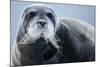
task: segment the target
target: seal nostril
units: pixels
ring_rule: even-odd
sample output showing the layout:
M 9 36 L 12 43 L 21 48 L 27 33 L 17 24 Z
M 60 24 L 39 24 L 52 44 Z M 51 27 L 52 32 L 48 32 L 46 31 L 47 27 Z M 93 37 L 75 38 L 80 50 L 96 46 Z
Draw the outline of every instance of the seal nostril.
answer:
M 42 21 L 38 21 L 37 24 L 40 24 L 43 28 L 45 26 L 46 22 L 44 21 L 40 22 Z
M 45 26 L 46 22 L 42 22 L 41 25 L 44 26 Z

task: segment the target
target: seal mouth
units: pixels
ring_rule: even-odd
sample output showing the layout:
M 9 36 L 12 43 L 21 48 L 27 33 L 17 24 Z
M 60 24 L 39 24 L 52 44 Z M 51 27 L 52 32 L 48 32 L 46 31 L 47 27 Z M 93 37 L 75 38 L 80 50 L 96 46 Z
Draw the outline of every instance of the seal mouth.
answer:
M 53 47 L 61 54 L 60 46 L 58 44 L 59 39 L 58 41 L 53 35 L 51 38 L 46 38 L 46 35 L 45 37 L 43 33 L 42 32 L 39 38 L 34 38 L 32 37 L 28 34 L 26 34 L 18 44 L 19 47 L 23 48 L 27 48 L 38 49 L 43 50 L 49 46 L 52 46 Z

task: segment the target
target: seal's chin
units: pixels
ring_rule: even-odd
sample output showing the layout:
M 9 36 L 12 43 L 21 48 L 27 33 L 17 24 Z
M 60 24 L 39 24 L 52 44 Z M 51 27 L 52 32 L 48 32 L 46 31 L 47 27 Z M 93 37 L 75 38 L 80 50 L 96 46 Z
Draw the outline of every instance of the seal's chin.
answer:
M 30 36 L 30 34 L 28 33 L 25 34 L 25 36 L 22 38 L 22 40 L 18 43 L 18 46 L 23 53 L 23 49 L 27 50 L 26 49 L 30 51 L 35 51 L 36 50 L 37 52 L 43 53 L 44 56 L 45 54 L 47 55 L 48 54 L 48 52 L 51 52 L 52 50 L 54 50 L 54 52 L 57 52 L 62 55 L 62 53 L 61 53 L 62 51 L 60 50 L 60 46 L 58 45 L 59 38 L 57 38 L 57 36 L 56 37 L 55 36 L 51 36 L 50 38 L 46 37 L 46 33 L 44 33 L 44 32 L 40 33 L 40 35 L 37 38 L 34 38 L 32 36 Z M 31 34 L 32 35 L 32 34 Z M 56 35 L 56 34 L 55 35 Z
M 33 40 L 32 41 L 34 42 L 41 38 L 43 38 L 45 41 L 47 45 L 49 41 L 52 45 L 53 46 L 57 49 L 61 48 L 59 47 L 57 41 L 59 40 L 54 36 L 56 35 L 55 32 L 47 30 L 48 29 L 46 29 L 42 31 L 40 30 L 33 33 L 32 29 L 31 31 L 30 29 L 28 33 L 29 35 Z

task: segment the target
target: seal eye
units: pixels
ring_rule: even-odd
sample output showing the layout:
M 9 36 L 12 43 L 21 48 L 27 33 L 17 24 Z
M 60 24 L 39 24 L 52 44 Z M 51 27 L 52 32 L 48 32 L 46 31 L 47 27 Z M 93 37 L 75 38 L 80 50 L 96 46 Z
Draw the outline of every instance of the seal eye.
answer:
M 33 17 L 37 15 L 37 12 L 33 12 L 33 11 L 29 13 L 31 18 L 32 17 Z
M 50 18 L 52 18 L 54 16 L 50 13 L 45 14 Z
M 49 20 L 50 18 L 53 23 L 55 28 L 55 18 L 53 14 L 49 12 L 47 13 L 46 14 L 48 18 L 49 16 Z

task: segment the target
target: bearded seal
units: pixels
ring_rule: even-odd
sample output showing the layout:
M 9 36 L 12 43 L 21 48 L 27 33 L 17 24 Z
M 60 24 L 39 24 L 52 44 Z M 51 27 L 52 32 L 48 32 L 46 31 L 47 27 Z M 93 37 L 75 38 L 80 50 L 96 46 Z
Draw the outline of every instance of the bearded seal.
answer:
M 39 5 L 31 5 L 25 8 L 22 13 L 20 21 L 20 25 L 18 31 L 16 39 L 16 44 L 12 50 L 11 59 L 12 59 L 11 64 L 13 66 L 17 66 L 34 65 L 47 64 L 64 63 L 79 62 L 90 61 L 94 61 L 95 59 L 95 42 L 94 29 L 92 26 L 85 22 L 78 19 L 69 18 L 65 17 L 59 18 L 56 14 L 53 8 L 49 6 L 45 5 L 37 4 Z

